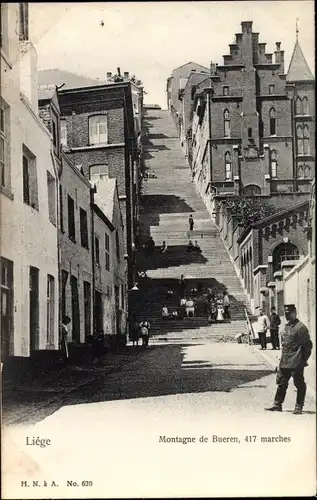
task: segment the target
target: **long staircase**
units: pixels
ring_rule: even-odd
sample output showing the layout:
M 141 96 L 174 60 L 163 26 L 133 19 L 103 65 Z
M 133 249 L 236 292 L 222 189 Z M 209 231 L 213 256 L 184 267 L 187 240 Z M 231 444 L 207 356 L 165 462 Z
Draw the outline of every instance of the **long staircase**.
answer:
M 137 269 L 146 271 L 147 277 L 139 280 L 140 291 L 134 305 L 137 319 L 147 318 L 152 323 L 152 334 L 164 340 L 179 341 L 201 339 L 212 339 L 220 336 L 232 339 L 236 333 L 246 333 L 245 306 L 245 297 L 236 273 L 207 210 L 191 181 L 190 170 L 180 146 L 173 120 L 168 110 L 148 109 L 145 116 L 145 129 L 147 133 L 143 140 L 144 173 L 148 180 L 143 180 L 140 219 L 140 242 L 144 243 L 152 235 L 156 246 L 154 255 L 148 256 L 142 249 L 137 252 Z M 210 288 L 217 294 L 227 290 L 230 298 L 231 323 L 209 324 L 205 315 L 190 318 L 167 320 L 161 319 L 161 308 L 165 303 L 170 310 L 179 309 L 179 288 L 178 281 L 182 273 L 187 281 L 186 296 L 190 296 L 190 290 L 195 287 L 199 290 L 195 299 L 199 304 L 199 297 Z M 187 252 L 188 240 L 197 241 L 202 250 L 201 254 Z M 195 222 L 193 231 L 189 233 L 188 217 L 192 214 Z M 159 248 L 164 240 L 168 246 L 167 252 L 161 256 Z M 174 292 L 170 297 L 167 293 L 168 289 Z

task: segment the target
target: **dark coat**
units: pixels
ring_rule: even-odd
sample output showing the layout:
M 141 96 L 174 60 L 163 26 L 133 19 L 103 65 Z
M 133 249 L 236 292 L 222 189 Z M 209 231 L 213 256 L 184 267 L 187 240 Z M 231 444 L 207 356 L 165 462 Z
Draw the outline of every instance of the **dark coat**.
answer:
M 288 323 L 285 325 L 285 329 L 281 337 L 282 341 L 282 354 L 280 362 L 280 368 L 296 369 L 305 367 L 312 351 L 312 344 L 307 327 L 297 319 L 292 323 Z

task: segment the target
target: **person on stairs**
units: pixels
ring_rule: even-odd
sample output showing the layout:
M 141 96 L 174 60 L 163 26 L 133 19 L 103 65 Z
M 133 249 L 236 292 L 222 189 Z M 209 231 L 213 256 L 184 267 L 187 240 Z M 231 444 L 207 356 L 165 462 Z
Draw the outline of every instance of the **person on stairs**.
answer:
M 230 322 L 231 318 L 231 316 L 229 310 L 230 306 L 230 302 L 229 297 L 227 292 L 224 292 L 223 295 L 223 302 L 224 316 L 224 320 Z
M 150 324 L 145 318 L 140 324 L 140 335 L 142 339 L 142 346 L 147 347 L 149 342 L 149 338 Z
M 187 252 L 191 252 L 194 251 L 194 246 L 191 240 L 189 240 L 187 248 Z
M 194 246 L 193 251 L 197 253 L 201 253 L 202 252 L 200 246 L 199 247 L 198 243 L 196 239 L 195 242 Z
M 166 253 L 168 247 L 167 246 L 166 242 L 164 240 L 160 249 L 160 253 L 162 254 Z
M 183 274 L 182 274 L 179 281 L 179 293 L 181 298 L 184 298 L 185 294 L 186 282 Z
M 164 306 L 162 307 L 161 316 L 162 314 L 162 319 L 164 319 L 164 320 L 169 318 L 169 312 L 167 307 L 164 303 Z
M 192 214 L 190 214 L 189 218 L 188 222 L 189 220 L 189 230 L 192 231 L 193 231 L 194 227 L 194 220 Z
M 267 316 L 264 313 L 262 309 L 259 310 L 259 315 L 257 321 L 257 330 L 259 337 L 261 348 L 261 350 L 266 350 L 267 348 L 267 343 L 266 334 L 269 327 L 269 320 Z
M 273 405 L 264 409 L 270 411 L 276 411 L 281 412 L 283 403 L 286 395 L 289 381 L 292 376 L 297 391 L 296 402 L 293 414 L 298 415 L 302 414 L 306 393 L 306 385 L 304 377 L 304 368 L 308 365 L 307 361 L 311 355 L 312 347 L 312 342 L 307 328 L 297 317 L 297 311 L 294 304 L 289 304 L 284 306 L 284 311 L 287 322 L 281 337 L 282 343 L 282 353 L 276 378 L 277 388 Z

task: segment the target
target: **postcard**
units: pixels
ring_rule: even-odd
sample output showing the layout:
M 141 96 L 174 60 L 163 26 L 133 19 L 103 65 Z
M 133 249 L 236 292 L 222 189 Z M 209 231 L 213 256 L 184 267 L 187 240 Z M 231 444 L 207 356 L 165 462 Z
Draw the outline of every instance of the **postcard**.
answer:
M 2 498 L 8 499 L 286 497 L 316 495 L 316 423 L 315 128 L 314 5 L 312 1 L 217 1 L 155 2 L 1 3 L 1 133 L 0 164 L 1 242 Z

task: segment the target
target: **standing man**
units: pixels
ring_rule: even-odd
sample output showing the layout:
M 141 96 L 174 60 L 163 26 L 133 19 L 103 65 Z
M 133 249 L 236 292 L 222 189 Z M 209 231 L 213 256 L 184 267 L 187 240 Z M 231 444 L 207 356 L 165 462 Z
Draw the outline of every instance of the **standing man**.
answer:
M 189 230 L 192 231 L 193 231 L 194 225 L 194 220 L 192 214 L 190 214 L 189 219 Z
M 269 320 L 267 316 L 264 313 L 262 309 L 260 309 L 258 318 L 257 323 L 257 329 L 260 341 L 261 349 L 267 350 L 267 346 L 266 333 L 269 327 Z
M 279 326 L 281 322 L 279 315 L 276 312 L 276 308 L 272 306 L 271 310 L 270 321 L 270 332 L 272 348 L 273 350 L 278 349 L 280 349 L 279 334 Z
M 224 292 L 223 295 L 223 302 L 224 316 L 224 320 L 229 321 L 231 320 L 231 316 L 229 311 L 230 303 L 229 297 L 227 292 Z
M 277 375 L 277 389 L 273 405 L 265 410 L 272 411 L 282 411 L 282 407 L 287 391 L 289 380 L 292 376 L 297 391 L 296 404 L 293 414 L 298 415 L 302 414 L 306 393 L 306 385 L 304 377 L 304 369 L 311 354 L 312 348 L 312 344 L 308 330 L 302 322 L 298 320 L 296 308 L 294 304 L 284 305 L 285 313 L 285 317 L 287 321 L 282 337 L 282 354 Z
M 185 294 L 186 282 L 183 274 L 182 274 L 179 281 L 179 290 L 180 298 L 184 298 Z

